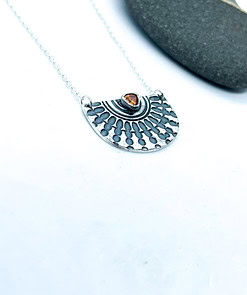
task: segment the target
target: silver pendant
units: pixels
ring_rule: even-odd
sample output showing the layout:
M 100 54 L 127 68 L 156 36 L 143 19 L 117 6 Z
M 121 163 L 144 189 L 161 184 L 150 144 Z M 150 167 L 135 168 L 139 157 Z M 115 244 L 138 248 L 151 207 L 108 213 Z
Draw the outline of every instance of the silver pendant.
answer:
M 178 134 L 179 126 L 179 122 L 177 116 L 161 92 L 157 91 L 155 94 L 148 96 L 142 96 L 132 93 L 124 95 L 119 99 L 92 103 L 89 98 L 87 103 L 84 98 L 81 104 L 83 113 L 91 126 L 98 135 L 106 142 L 116 147 L 133 152 L 150 152 L 157 151 L 165 147 L 173 141 Z

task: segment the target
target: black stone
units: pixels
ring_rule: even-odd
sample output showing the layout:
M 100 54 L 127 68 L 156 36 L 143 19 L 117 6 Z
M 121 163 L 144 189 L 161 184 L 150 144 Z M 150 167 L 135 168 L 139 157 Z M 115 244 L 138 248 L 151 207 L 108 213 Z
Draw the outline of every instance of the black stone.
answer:
M 130 11 L 136 21 L 155 43 L 173 58 L 194 72 L 203 77 L 218 84 L 229 88 L 236 89 L 247 88 L 247 14 L 239 9 L 226 3 L 221 0 L 125 0 Z

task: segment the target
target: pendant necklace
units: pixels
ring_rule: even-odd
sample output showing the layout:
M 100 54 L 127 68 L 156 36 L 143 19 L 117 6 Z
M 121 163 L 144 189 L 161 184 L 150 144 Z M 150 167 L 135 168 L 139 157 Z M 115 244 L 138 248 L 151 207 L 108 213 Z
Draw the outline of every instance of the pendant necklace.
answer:
M 144 96 L 134 93 L 128 93 L 121 95 L 116 99 L 104 101 L 94 102 L 86 95 L 81 95 L 68 79 L 54 58 L 47 50 L 26 24 L 13 6 L 9 0 L 4 0 L 12 12 L 36 44 L 47 58 L 63 81 L 65 85 L 80 104 L 83 114 L 94 131 L 106 142 L 118 148 L 133 152 L 150 152 L 157 151 L 165 147 L 173 141 L 178 134 L 179 126 L 179 122 L 177 116 L 163 94 L 160 90 L 153 91 L 151 87 L 144 80 L 127 54 L 124 48 L 110 28 L 104 17 L 95 4 L 94 0 L 89 0 L 101 22 L 104 26 L 110 37 L 122 53 L 126 61 L 136 76 L 147 92 Z

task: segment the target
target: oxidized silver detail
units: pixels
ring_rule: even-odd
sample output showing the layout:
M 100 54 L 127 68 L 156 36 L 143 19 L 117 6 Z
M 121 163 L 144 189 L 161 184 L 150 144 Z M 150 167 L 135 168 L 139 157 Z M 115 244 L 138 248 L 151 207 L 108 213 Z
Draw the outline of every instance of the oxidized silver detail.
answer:
M 137 152 L 150 152 L 159 150 L 165 147 L 173 141 L 177 135 L 179 130 L 179 122 L 177 116 L 161 92 L 155 92 L 155 94 L 148 96 L 138 96 L 141 105 L 135 110 L 127 107 L 123 103 L 122 99 L 107 101 L 97 102 L 90 104 L 82 102 L 82 110 L 89 123 L 96 133 L 106 142 L 114 146 L 128 151 Z

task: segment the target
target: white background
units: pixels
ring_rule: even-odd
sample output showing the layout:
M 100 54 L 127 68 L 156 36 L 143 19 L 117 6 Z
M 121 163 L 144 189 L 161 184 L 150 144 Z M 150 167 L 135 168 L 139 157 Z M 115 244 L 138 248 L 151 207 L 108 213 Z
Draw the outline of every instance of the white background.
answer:
M 247 4 L 245 0 L 236 0 L 237 4 L 243 9 L 246 11 L 247 9 Z
M 247 293 L 247 213 L 247 131 L 247 92 L 233 92 L 215 86 L 195 76 L 167 57 L 137 28 L 129 16 L 122 0 L 97 0 L 98 5 L 141 72 L 154 88 L 162 89 L 180 118 L 181 127 L 179 136 L 171 146 L 161 152 L 150 154 L 132 154 L 115 149 L 104 142 L 94 134 L 83 118 L 80 108 L 53 69 L 2 1 L 0 3 L 0 35 L 1 39 L 0 60 L 0 234 L 0 295 L 75 295 L 79 294 L 94 295 L 181 295 L 242 295 Z M 21 0 L 16 3 L 19 12 L 57 59 L 69 77 L 82 93 L 90 95 L 95 101 L 116 98 L 128 91 L 144 92 L 117 49 L 109 38 L 87 0 L 45 1 Z

